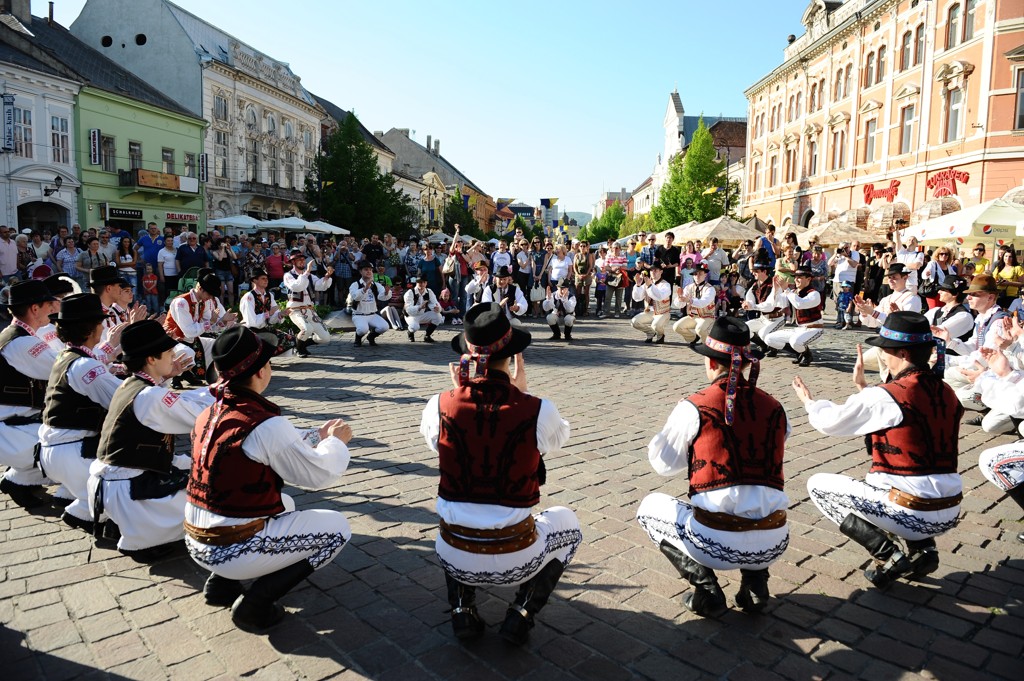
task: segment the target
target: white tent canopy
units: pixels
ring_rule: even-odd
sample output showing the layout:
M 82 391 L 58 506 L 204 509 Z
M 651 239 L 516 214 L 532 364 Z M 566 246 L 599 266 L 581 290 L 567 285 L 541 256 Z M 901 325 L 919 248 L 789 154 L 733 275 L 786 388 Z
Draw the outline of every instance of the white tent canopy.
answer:
M 234 227 L 250 229 L 261 227 L 265 224 L 264 221 L 252 217 L 248 215 L 241 214 L 206 221 L 208 226 L 217 227 Z
M 348 230 L 323 221 L 318 220 L 313 222 L 310 224 L 316 225 L 329 231 L 325 232 L 334 235 L 349 235 L 352 233 Z
M 901 237 L 904 241 L 915 236 L 919 243 L 930 245 L 943 245 L 950 244 L 958 247 L 971 242 L 1009 242 L 1019 235 L 1024 236 L 1016 226 L 1024 219 L 1024 205 L 1000 199 L 996 199 L 973 206 L 928 220 L 902 230 Z
M 346 230 L 326 223 L 307 221 L 297 216 L 292 216 L 270 221 L 263 222 L 261 227 L 269 229 L 276 229 L 286 231 L 295 231 L 325 234 L 346 234 Z

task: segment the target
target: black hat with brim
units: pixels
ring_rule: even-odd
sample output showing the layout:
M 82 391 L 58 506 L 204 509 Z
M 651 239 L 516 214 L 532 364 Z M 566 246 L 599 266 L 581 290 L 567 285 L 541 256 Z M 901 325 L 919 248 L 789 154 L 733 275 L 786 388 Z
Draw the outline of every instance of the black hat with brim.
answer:
M 501 342 L 508 335 L 507 341 L 501 346 L 488 354 L 489 360 L 498 360 L 511 357 L 522 352 L 532 342 L 530 333 L 511 326 L 504 309 L 498 303 L 480 303 L 471 307 L 464 317 L 464 331 L 451 339 L 451 347 L 458 354 L 471 354 L 473 351 L 468 344 L 478 347 L 493 347 Z
M 50 320 L 55 323 L 69 323 L 94 321 L 99 322 L 112 316 L 104 310 L 98 295 L 93 293 L 81 293 L 68 296 L 62 299 L 59 313 L 49 315 Z
M 362 260 L 358 267 L 360 272 L 366 269 L 371 269 L 371 270 L 375 269 L 375 265 L 371 262 L 367 260 Z
M 251 281 L 256 279 L 260 277 L 268 276 L 267 272 L 261 268 L 257 268 L 250 273 L 249 280 Z
M 13 284 L 9 290 L 9 299 L 6 307 L 14 307 L 52 302 L 58 300 L 50 291 L 42 280 L 29 280 Z
M 894 262 L 889 265 L 885 276 L 896 275 L 905 276 L 909 276 L 910 272 L 909 268 L 907 268 L 905 264 L 900 262 Z
M 732 346 L 739 346 L 746 349 L 750 342 L 750 331 L 746 324 L 736 318 L 725 316 L 717 319 L 713 325 L 708 335 L 708 339 L 713 343 L 722 343 Z M 708 345 L 707 341 L 697 346 L 693 349 L 700 354 L 720 362 L 731 362 L 731 353 L 714 349 Z
M 221 382 L 229 382 L 243 380 L 254 375 L 267 364 L 274 355 L 277 348 L 275 343 L 266 342 L 248 327 L 234 326 L 219 335 L 211 350 L 211 356 Z
M 95 289 L 108 285 L 129 285 L 127 279 L 120 275 L 116 267 L 112 265 L 105 265 L 91 269 L 89 276 L 89 287 Z
M 965 294 L 969 286 L 969 282 L 963 277 L 956 275 L 946 276 L 938 286 L 938 290 L 944 290 L 955 295 Z
M 907 348 L 934 344 L 934 340 L 929 322 L 925 316 L 919 313 L 910 311 L 898 311 L 888 314 L 878 335 L 866 339 L 867 344 L 881 348 Z
M 48 291 L 54 296 L 71 294 L 75 292 L 75 286 L 70 276 L 65 273 L 61 273 L 47 277 L 42 280 Z
M 197 282 L 200 288 L 207 293 L 215 297 L 220 297 L 222 293 L 222 285 L 220 279 L 214 274 L 210 273 L 203 276 Z
M 154 320 L 147 319 L 132 323 L 123 329 L 121 337 L 122 358 L 128 360 L 159 356 L 176 346 L 177 342 L 168 335 L 160 323 Z
M 504 278 L 513 276 L 508 266 L 500 266 L 496 272 L 494 277 L 500 278 Z

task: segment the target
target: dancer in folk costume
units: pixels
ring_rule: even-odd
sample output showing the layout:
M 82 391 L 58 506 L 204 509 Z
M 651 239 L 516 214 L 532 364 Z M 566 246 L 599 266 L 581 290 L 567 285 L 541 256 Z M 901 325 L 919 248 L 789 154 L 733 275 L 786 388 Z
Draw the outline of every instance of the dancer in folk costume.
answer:
M 964 411 L 952 389 L 941 381 L 944 346 L 934 341 L 927 319 L 919 313 L 899 311 L 889 314 L 877 337 L 868 339 L 868 343 L 881 349 L 881 356 L 891 378 L 887 383 L 867 388 L 860 346 L 853 379 L 858 391 L 842 404 L 813 399 L 810 391 L 798 375 L 792 385 L 807 410 L 811 426 L 827 435 L 865 435 L 872 466 L 863 481 L 844 475 L 820 473 L 811 476 L 807 484 L 812 502 L 848 537 L 868 550 L 876 564 L 863 572 L 868 580 L 882 590 L 901 577 L 914 581 L 938 569 L 939 559 L 934 538 L 957 526 L 962 487 L 957 465 L 960 419 Z M 938 345 L 938 359 L 934 372 L 929 366 L 931 353 Z
M 67 345 L 53 364 L 48 381 L 42 418 L 43 424 L 39 430 L 40 449 L 39 464 L 45 475 L 64 486 L 74 499 L 65 509 L 62 518 L 66 524 L 92 533 L 94 528 L 88 493 L 89 467 L 96 455 L 100 437 L 99 431 L 113 396 L 121 383 L 92 352 L 104 332 L 103 323 L 108 317 L 96 294 L 75 294 L 62 299 L 59 313 L 54 316 L 58 336 Z
M 870 300 L 866 300 L 859 295 L 853 299 L 862 325 L 869 328 L 880 328 L 889 314 L 900 310 L 920 313 L 922 309 L 922 299 L 908 288 L 908 282 L 912 271 L 899 261 L 890 264 L 885 276 L 888 284 L 892 292 L 880 300 L 877 306 Z M 881 350 L 875 346 L 863 354 L 865 371 L 878 371 L 882 380 L 887 378 L 880 358 Z
M 205 382 L 211 362 L 210 351 L 215 339 L 210 336 L 236 324 L 237 315 L 218 311 L 215 303 L 223 291 L 220 279 L 211 271 L 200 276 L 192 290 L 178 296 L 172 300 L 164 322 L 165 331 L 179 343 L 176 354 L 185 356 L 185 365 L 190 367 L 190 382 Z
M 547 312 L 546 321 L 553 332 L 549 340 L 561 340 L 560 324 L 564 329 L 564 336 L 566 341 L 572 341 L 572 332 L 576 318 L 575 313 L 577 301 L 575 296 L 571 293 L 567 277 L 558 282 L 556 291 L 549 290 L 542 304 L 542 309 Z
M 636 516 L 641 526 L 693 589 L 684 599 L 684 607 L 701 616 L 715 616 L 725 611 L 726 600 L 714 571 L 739 569 L 742 576 L 736 602 L 746 612 L 763 611 L 769 599 L 768 567 L 781 557 L 788 545 L 787 505 L 783 471 L 784 447 L 791 428 L 783 406 L 769 394 L 756 387 L 759 359 L 748 350 L 750 331 L 741 320 L 724 316 L 715 322 L 703 344 L 695 350 L 705 356 L 705 371 L 711 385 L 679 402 L 660 433 L 653 438 L 648 449 L 650 464 L 659 474 L 670 477 L 688 471 L 690 494 L 689 503 L 663 493 L 652 493 L 643 500 Z M 741 373 L 749 367 L 749 379 Z
M 522 322 L 518 317 L 524 314 L 528 308 L 528 303 L 521 288 L 512 282 L 512 273 L 508 267 L 503 266 L 498 268 L 494 276 L 494 284 L 484 288 L 481 302 L 486 303 L 494 302 L 499 304 L 505 311 L 511 325 L 517 328 L 522 328 Z
M 795 287 L 784 294 L 781 302 L 790 304 L 795 310 L 796 329 L 781 328 L 767 335 L 764 339 L 770 348 L 766 354 L 770 356 L 776 356 L 778 351 L 788 347 L 798 354 L 793 363 L 802 366 L 809 366 L 813 358 L 809 345 L 824 335 L 823 312 L 823 302 L 819 292 L 812 287 L 813 272 L 802 266 L 794 272 Z
M 378 301 L 386 301 L 391 299 L 391 292 L 383 285 L 373 281 L 373 264 L 364 260 L 359 265 L 360 278 L 351 284 L 348 295 L 348 305 L 353 308 L 352 319 L 355 326 L 355 339 L 353 344 L 357 347 L 362 346 L 362 341 L 365 336 L 369 345 L 374 346 L 376 338 L 386 332 L 391 327 L 378 312 Z
M 694 265 L 693 272 L 693 282 L 680 289 L 676 300 L 681 308 L 685 306 L 687 310 L 685 315 L 673 325 L 673 330 L 681 336 L 686 343 L 692 348 L 706 337 L 715 321 L 716 299 L 717 289 L 707 281 L 708 269 L 707 264 L 702 262 Z
M 265 270 L 258 268 L 251 271 L 250 276 L 251 288 L 241 298 L 239 307 L 243 325 L 253 330 L 269 341 L 272 335 L 275 339 L 276 357 L 296 347 L 295 335 L 276 327 L 283 319 L 283 314 L 276 301 L 272 292 L 268 289 L 269 277 Z M 304 347 L 297 354 L 302 357 L 309 356 L 308 351 Z
M 280 413 L 280 409 L 261 395 L 271 383 L 271 360 L 276 348 L 245 327 L 236 327 L 223 333 L 214 344 L 213 354 L 220 381 L 210 388 L 217 401 L 199 416 L 193 432 L 192 466 L 187 488 L 185 515 L 186 546 L 194 561 L 211 572 L 203 592 L 209 605 L 232 606 L 232 620 L 242 630 L 257 632 L 272 626 L 286 614 L 277 601 L 304 579 L 333 560 L 352 536 L 348 523 L 341 513 L 323 509 L 296 511 L 294 501 L 280 491 L 285 482 L 316 490 L 335 484 L 348 465 L 351 428 L 338 418 L 328 421 L 317 430 L 299 431 Z M 255 580 L 245 591 L 241 580 Z
M 406 324 L 408 328 L 408 337 L 411 343 L 415 341 L 415 333 L 423 326 L 425 331 L 424 342 L 435 343 L 432 335 L 438 325 L 442 324 L 444 319 L 441 313 L 441 307 L 433 291 L 428 288 L 426 279 L 418 279 L 414 277 L 411 282 L 414 286 L 404 293 L 403 300 Z
M 289 257 L 292 268 L 284 274 L 283 284 L 289 291 L 287 309 L 289 317 L 298 330 L 297 339 L 297 355 L 306 356 L 309 344 L 328 343 L 331 338 L 330 333 L 316 312 L 311 291 L 328 291 L 332 285 L 333 267 L 327 267 L 323 277 L 318 277 L 312 273 L 316 263 L 310 260 L 308 266 L 305 252 L 293 248 Z
M 188 434 L 202 411 L 214 402 L 208 387 L 174 393 L 163 385 L 183 370 L 174 350 L 177 344 L 155 320 L 142 320 L 125 327 L 121 337 L 122 357 L 128 376 L 114 394 L 102 428 L 96 459 L 90 466 L 89 497 L 92 501 L 92 517 L 99 522 L 106 513 L 120 529 L 118 550 L 139 562 L 151 562 L 171 552 L 184 537 L 185 487 L 191 460 L 188 454 L 175 454 L 174 436 Z
M 548 600 L 583 539 L 578 521 L 570 509 L 557 506 L 533 515 L 546 475 L 543 454 L 557 452 L 569 438 L 569 424 L 561 418 L 553 402 L 528 394 L 526 374 L 521 352 L 530 344 L 530 334 L 511 326 L 506 312 L 497 302 L 474 305 L 466 315 L 464 332 L 453 339 L 452 346 L 462 359 L 451 367 L 454 389 L 431 398 L 424 409 L 420 428 L 429 448 L 439 454 L 440 479 L 437 504 L 441 529 L 434 545 L 445 574 L 454 635 L 461 639 L 477 637 L 485 626 L 475 607 L 475 589 L 482 585 L 519 585 L 501 628 L 501 636 L 517 646 L 525 642 L 535 617 Z
M 7 310 L 13 318 L 11 324 L 0 332 L 0 463 L 8 467 L 0 481 L 0 489 L 20 506 L 31 509 L 46 502 L 39 494 L 50 482 L 36 465 L 34 451 L 39 439 L 38 435 L 47 384 L 52 368 L 56 364 L 58 352 L 37 333 L 48 323 L 57 298 L 42 281 L 30 280 L 12 285 Z
M 59 301 L 65 297 L 74 293 L 82 293 L 81 288 L 75 280 L 65 273 L 60 273 L 46 278 L 43 282 L 55 300 L 52 304 L 52 313 L 59 312 Z M 36 330 L 36 335 L 49 345 L 57 353 L 61 352 L 65 346 L 57 337 L 55 324 L 47 318 L 47 323 Z
M 741 309 L 759 315 L 746 321 L 751 334 L 751 341 L 763 351 L 767 352 L 769 348 L 765 340 L 768 335 L 780 329 L 785 322 L 785 313 L 782 305 L 789 305 L 783 293 L 784 286 L 782 281 L 775 278 L 773 270 L 768 260 L 755 261 L 752 267 L 755 281 L 747 289 Z
M 646 334 L 645 343 L 664 343 L 666 327 L 670 319 L 671 307 L 672 284 L 662 279 L 663 267 L 660 261 L 655 261 L 650 267 L 648 272 L 639 272 L 634 283 L 632 296 L 634 301 L 644 303 L 646 309 L 632 318 L 630 326 Z

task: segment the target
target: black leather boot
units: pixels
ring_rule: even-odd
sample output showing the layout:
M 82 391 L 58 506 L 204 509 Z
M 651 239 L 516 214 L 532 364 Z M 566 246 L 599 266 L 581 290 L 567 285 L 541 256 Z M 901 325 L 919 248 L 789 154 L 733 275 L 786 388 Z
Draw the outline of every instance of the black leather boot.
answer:
M 451 621 L 453 632 L 458 639 L 463 640 L 476 638 L 482 633 L 485 625 L 478 613 L 475 604 L 476 587 L 462 584 L 445 572 L 448 602 L 451 607 Z
M 765 356 L 768 357 L 777 357 L 779 352 L 777 349 L 770 347 L 765 351 Z
M 300 357 L 308 357 L 311 355 L 308 351 L 308 342 L 304 340 L 296 340 L 296 354 Z
M 227 607 L 232 605 L 244 592 L 241 581 L 231 580 L 211 573 L 204 585 L 204 595 L 206 604 L 217 607 Z
M 548 563 L 532 578 L 520 586 L 513 603 L 508 608 L 505 619 L 500 629 L 500 634 L 505 641 L 515 645 L 521 645 L 526 642 L 530 630 L 534 625 L 534 616 L 543 608 L 558 582 L 564 570 L 564 565 L 556 559 Z
M 425 336 L 423 340 L 424 342 L 431 343 L 436 342 L 432 337 L 433 332 L 436 330 L 437 326 L 434 324 L 428 324 L 425 329 Z
M 898 544 L 879 528 L 850 512 L 840 526 L 840 531 L 845 535 L 867 549 L 876 562 L 875 567 L 866 569 L 863 575 L 877 588 L 884 590 L 900 577 L 911 571 L 911 563 Z
M 552 335 L 548 340 L 556 341 L 561 339 L 561 335 L 559 327 L 557 324 L 552 324 L 548 326 L 552 331 Z
M 935 541 L 932 537 L 917 541 L 906 541 L 911 569 L 904 577 L 908 580 L 915 581 L 937 570 L 940 561 Z
M 711 617 L 723 614 L 727 609 L 727 604 L 725 596 L 718 582 L 714 571 L 699 564 L 676 547 L 663 539 L 659 548 L 669 561 L 679 572 L 681 576 L 693 586 L 693 590 L 684 597 L 683 605 L 692 612 L 703 617 Z
M 1007 496 L 1016 503 L 1024 510 L 1024 485 L 1019 485 L 1007 491 Z M 1024 532 L 1020 532 L 1017 536 L 1018 541 L 1024 542 Z
M 250 587 L 248 592 L 237 598 L 231 609 L 233 621 L 238 628 L 251 633 L 258 633 L 272 626 L 281 620 L 285 614 L 284 608 L 276 602 L 312 573 L 314 569 L 307 560 L 302 560 L 287 567 L 259 578 Z
M 759 613 L 764 610 L 770 597 L 768 586 L 769 573 L 767 569 L 759 570 L 749 570 L 741 569 L 741 578 L 740 589 L 736 597 L 736 602 L 743 611 L 750 613 Z
M 363 342 L 363 335 L 356 334 L 354 340 L 354 346 L 357 347 L 361 347 Z
M 567 324 L 564 329 L 564 337 L 567 342 L 573 340 L 571 334 L 573 326 Z
M 381 334 L 372 330 L 367 337 L 367 341 L 370 346 L 376 346 L 375 339 Z
M 751 343 L 758 347 L 762 352 L 767 353 L 769 349 L 767 345 L 760 337 L 755 334 L 751 335 Z
M 0 492 L 6 493 L 14 503 L 23 508 L 31 508 L 41 506 L 49 501 L 39 496 L 43 491 L 42 485 L 20 485 L 12 482 L 5 477 L 0 478 Z

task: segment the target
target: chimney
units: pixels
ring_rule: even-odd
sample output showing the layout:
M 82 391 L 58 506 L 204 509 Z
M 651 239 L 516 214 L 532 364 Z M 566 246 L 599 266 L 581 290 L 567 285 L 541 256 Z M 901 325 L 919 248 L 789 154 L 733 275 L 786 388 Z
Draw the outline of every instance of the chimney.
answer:
M 428 153 L 431 149 L 432 140 L 432 136 L 428 134 L 426 138 L 426 142 L 425 146 L 428 151 Z
M 409 137 L 410 129 L 406 128 L 401 128 L 396 130 L 399 133 L 404 136 L 408 138 Z
M 384 136 L 384 132 L 379 130 L 373 132 L 374 136 L 378 138 L 382 138 Z
M 0 13 L 5 13 L 11 15 L 20 22 L 27 27 L 31 25 L 32 18 L 31 13 L 31 4 L 30 0 L 0 0 Z
M 434 140 L 434 155 L 439 157 L 440 142 L 439 138 L 438 140 Z
M 48 24 L 52 26 L 54 22 L 54 2 L 50 0 L 49 5 Z

